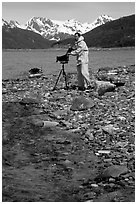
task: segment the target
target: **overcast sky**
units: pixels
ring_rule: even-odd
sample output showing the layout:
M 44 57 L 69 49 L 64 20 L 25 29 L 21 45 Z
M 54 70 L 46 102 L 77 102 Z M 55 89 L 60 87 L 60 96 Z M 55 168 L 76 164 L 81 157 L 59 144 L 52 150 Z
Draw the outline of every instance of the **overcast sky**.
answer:
M 24 24 L 31 18 L 35 16 L 38 17 L 45 17 L 54 20 L 62 20 L 75 19 L 83 23 L 85 22 L 92 23 L 99 16 L 103 14 L 109 15 L 115 19 L 133 14 L 135 14 L 135 4 L 133 1 L 127 2 L 91 2 L 64 2 L 37 2 L 33 1 L 35 2 L 3 2 L 2 5 L 2 18 L 7 21 L 11 20 L 15 20 L 19 22 L 20 24 Z

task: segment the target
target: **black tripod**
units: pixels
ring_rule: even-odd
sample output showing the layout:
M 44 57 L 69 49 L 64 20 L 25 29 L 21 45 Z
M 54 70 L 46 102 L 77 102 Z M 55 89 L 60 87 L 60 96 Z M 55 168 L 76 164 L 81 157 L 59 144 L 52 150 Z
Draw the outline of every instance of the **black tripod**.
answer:
M 61 61 L 59 62 L 63 65 L 62 66 L 61 70 L 59 74 L 56 82 L 53 89 L 54 91 L 56 88 L 56 86 L 58 82 L 61 75 L 62 73 L 65 80 L 66 88 L 67 89 L 68 89 L 67 82 L 67 78 L 66 73 L 64 69 L 64 64 L 69 63 L 65 61 Z

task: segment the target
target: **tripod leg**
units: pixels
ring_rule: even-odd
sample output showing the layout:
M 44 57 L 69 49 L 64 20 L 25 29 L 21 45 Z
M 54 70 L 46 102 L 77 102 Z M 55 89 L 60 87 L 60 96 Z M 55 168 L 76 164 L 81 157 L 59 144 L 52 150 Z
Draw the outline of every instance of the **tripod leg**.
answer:
M 61 75 L 62 71 L 62 68 L 59 74 L 55 84 L 53 88 L 54 91 L 55 89 Z
M 68 89 L 67 82 L 67 78 L 64 68 L 64 64 L 63 67 L 63 75 L 65 79 L 66 89 Z

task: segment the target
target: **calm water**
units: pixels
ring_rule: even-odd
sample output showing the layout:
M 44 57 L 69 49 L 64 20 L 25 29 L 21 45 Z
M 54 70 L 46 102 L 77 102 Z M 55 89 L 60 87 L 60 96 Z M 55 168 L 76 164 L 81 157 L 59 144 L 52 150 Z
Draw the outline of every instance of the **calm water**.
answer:
M 23 50 L 11 50 L 3 51 L 2 54 L 2 77 L 3 79 L 20 77 L 25 75 L 31 68 L 38 67 L 39 69 L 41 66 L 45 75 L 52 74 L 58 74 L 60 70 L 60 64 L 56 62 L 56 56 L 60 56 L 65 54 L 67 50 L 55 49 L 57 50 L 50 49 L 46 50 L 27 50 L 29 51 Z M 135 64 L 135 49 L 133 48 L 115 48 L 111 49 L 95 50 L 90 50 L 89 53 L 89 69 L 95 71 L 99 68 L 108 66 L 111 67 L 115 67 L 119 66 Z M 76 72 L 76 62 L 75 57 L 71 56 L 70 55 L 70 60 L 68 64 L 65 65 L 65 68 L 66 72 Z

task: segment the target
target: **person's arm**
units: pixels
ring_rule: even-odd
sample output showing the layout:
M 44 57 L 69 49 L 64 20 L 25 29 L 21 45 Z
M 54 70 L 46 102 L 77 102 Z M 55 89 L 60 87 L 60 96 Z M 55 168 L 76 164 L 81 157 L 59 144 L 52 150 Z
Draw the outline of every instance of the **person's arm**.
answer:
M 81 53 L 83 49 L 82 43 L 80 43 L 75 50 L 70 53 L 70 55 L 74 55 L 73 56 L 77 55 Z

